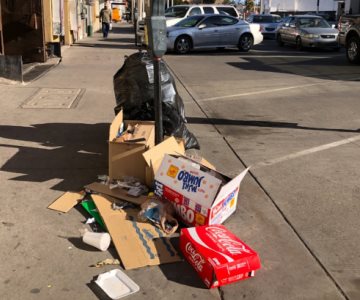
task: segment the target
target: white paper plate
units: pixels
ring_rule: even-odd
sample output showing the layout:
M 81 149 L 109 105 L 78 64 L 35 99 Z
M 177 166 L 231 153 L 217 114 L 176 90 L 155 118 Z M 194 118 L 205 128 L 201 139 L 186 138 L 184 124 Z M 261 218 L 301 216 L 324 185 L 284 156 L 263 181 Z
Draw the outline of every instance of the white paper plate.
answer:
M 99 275 L 95 282 L 99 287 L 103 289 L 106 294 L 112 299 L 119 299 L 126 296 L 136 292 L 140 289 L 138 285 L 134 282 L 123 272 L 119 269 L 115 269 L 108 272 Z

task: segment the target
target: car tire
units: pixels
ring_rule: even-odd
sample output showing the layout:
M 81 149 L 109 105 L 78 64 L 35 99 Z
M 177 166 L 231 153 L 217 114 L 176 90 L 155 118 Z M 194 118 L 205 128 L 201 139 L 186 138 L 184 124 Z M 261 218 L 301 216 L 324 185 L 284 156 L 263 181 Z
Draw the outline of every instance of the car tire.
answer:
M 187 36 L 181 36 L 176 39 L 174 47 L 176 53 L 179 54 L 186 54 L 190 52 L 192 45 L 191 39 Z
M 296 39 L 296 49 L 298 50 L 302 50 L 303 48 L 302 41 L 300 36 L 299 35 Z
M 355 36 L 351 36 L 353 37 L 350 37 L 347 43 L 346 50 L 346 55 L 349 62 L 355 64 L 359 64 L 360 62 L 360 41 L 359 37 Z
M 282 47 L 283 45 L 284 47 L 284 43 L 282 39 L 281 34 L 277 34 L 276 41 L 277 39 L 277 44 Z
M 250 35 L 252 34 L 245 33 L 240 37 L 238 45 L 238 49 L 243 52 L 247 52 L 252 48 L 254 41 L 252 36 Z

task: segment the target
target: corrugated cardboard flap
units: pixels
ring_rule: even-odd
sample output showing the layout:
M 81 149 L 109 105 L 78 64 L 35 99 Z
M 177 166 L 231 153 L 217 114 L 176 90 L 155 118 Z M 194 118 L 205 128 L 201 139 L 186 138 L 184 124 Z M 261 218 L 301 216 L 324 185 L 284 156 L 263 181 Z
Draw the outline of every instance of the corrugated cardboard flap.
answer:
M 165 235 L 161 230 L 148 223 L 137 222 L 134 216 L 127 215 L 124 211 L 116 211 L 111 208 L 112 198 L 108 196 L 91 195 L 106 226 L 125 269 L 132 269 L 147 266 L 180 261 L 180 257 L 178 256 L 177 252 Z
M 221 188 L 214 202 L 213 201 L 213 206 L 214 206 L 220 202 L 222 200 L 230 193 L 237 189 L 240 185 L 241 182 L 247 173 L 249 169 L 250 168 L 247 168 L 237 176 L 223 186 Z
M 85 193 L 81 192 L 66 192 L 58 198 L 51 204 L 47 207 L 50 209 L 65 213 L 66 213 L 82 200 L 84 197 Z
M 113 120 L 110 126 L 109 137 L 109 141 L 112 141 L 117 137 L 119 130 L 120 127 L 123 122 L 123 112 L 121 109 L 119 112 Z
M 165 140 L 159 144 L 153 147 L 144 153 L 143 152 L 143 156 L 148 166 L 151 167 L 155 165 L 159 166 L 165 154 L 171 154 L 184 155 L 185 153 L 184 143 L 178 143 L 174 137 L 170 137 Z M 156 170 L 153 171 L 156 172 Z
M 110 189 L 108 185 L 103 184 L 96 182 L 90 184 L 85 186 L 85 188 L 95 192 L 114 197 L 123 200 L 130 202 L 137 205 L 141 205 L 143 203 L 147 200 L 147 196 L 132 197 L 127 195 L 127 191 L 123 189 L 120 188 Z

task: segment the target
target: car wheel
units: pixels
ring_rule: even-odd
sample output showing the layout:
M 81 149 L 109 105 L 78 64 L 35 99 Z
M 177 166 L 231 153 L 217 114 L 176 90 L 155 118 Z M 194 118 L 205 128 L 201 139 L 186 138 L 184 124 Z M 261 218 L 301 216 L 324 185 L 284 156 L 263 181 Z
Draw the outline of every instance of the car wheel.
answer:
M 279 46 L 283 46 L 284 44 L 283 40 L 282 39 L 281 34 L 277 34 L 277 42 Z
M 296 49 L 298 50 L 302 50 L 303 49 L 301 37 L 297 37 L 296 40 Z
M 350 37 L 348 43 L 347 41 L 346 55 L 349 62 L 355 64 L 360 63 L 360 40 L 358 37 L 354 36 L 352 37 Z
M 253 37 L 249 34 L 244 34 L 240 37 L 238 47 L 240 51 L 247 52 L 252 48 L 253 44 Z
M 181 54 L 185 54 L 189 52 L 191 48 L 191 41 L 189 37 L 185 36 L 181 36 L 177 38 L 175 42 L 175 49 L 176 53 Z

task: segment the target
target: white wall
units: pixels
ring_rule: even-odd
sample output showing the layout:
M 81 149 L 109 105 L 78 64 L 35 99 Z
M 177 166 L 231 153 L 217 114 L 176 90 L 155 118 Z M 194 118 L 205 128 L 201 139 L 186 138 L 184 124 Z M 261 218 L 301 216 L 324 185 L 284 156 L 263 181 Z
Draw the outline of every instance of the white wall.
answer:
M 272 12 L 279 11 L 300 11 L 304 12 L 309 11 L 316 11 L 317 7 L 317 0 L 269 0 L 271 9 Z M 319 11 L 336 11 L 337 9 L 337 3 L 333 0 L 320 0 L 319 7 Z

